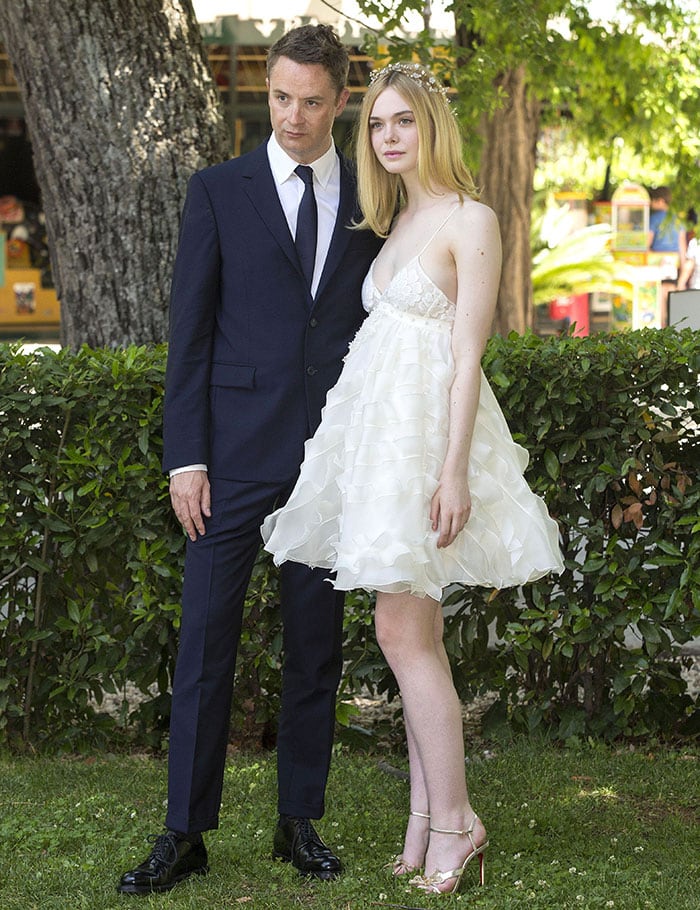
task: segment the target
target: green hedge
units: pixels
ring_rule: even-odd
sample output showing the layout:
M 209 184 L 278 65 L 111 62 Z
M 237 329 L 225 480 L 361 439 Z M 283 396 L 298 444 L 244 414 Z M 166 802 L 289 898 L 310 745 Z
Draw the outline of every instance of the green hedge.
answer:
M 561 529 L 568 572 L 515 592 L 457 588 L 450 592 L 446 639 L 458 688 L 465 698 L 480 690 L 496 690 L 501 696 L 487 718 L 488 727 L 543 728 L 558 737 L 630 735 L 657 729 L 690 729 L 697 713 L 681 676 L 677 646 L 700 634 L 700 562 L 698 386 L 700 339 L 697 333 L 664 330 L 582 339 L 494 338 L 483 363 L 517 439 L 531 451 L 528 481 L 546 500 Z M 14 747 L 77 749 L 123 741 L 159 746 L 165 737 L 177 632 L 183 548 L 181 532 L 172 518 L 159 461 L 164 348 L 21 353 L 17 346 L 0 345 L 0 630 L 0 739 Z M 277 579 L 267 559 L 257 563 L 239 658 L 235 726 L 249 743 L 271 741 L 278 704 L 281 647 Z M 345 651 L 348 664 L 339 702 L 339 719 L 348 717 L 342 701 L 362 687 L 395 695 L 394 683 L 373 640 L 371 598 L 357 593 L 348 596 Z M 124 699 L 117 719 L 100 709 L 105 693 L 124 692 L 128 681 L 145 695 L 138 709 Z M 625 645 L 625 629 L 636 637 Z

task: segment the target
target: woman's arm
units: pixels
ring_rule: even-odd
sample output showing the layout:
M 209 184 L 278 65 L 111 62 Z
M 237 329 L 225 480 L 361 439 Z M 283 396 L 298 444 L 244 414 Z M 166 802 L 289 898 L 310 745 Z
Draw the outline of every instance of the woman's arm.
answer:
M 452 347 L 455 365 L 455 371 L 450 393 L 448 446 L 437 489 L 431 504 L 431 521 L 434 529 L 439 531 L 437 547 L 445 547 L 452 543 L 469 518 L 471 503 L 468 482 L 468 462 L 473 430 L 479 399 L 481 376 L 481 358 L 490 333 L 498 294 L 501 266 L 501 250 L 500 233 L 496 217 L 491 209 L 479 203 L 465 203 L 450 223 L 446 236 L 454 261 L 457 278 L 457 309 L 452 335 Z

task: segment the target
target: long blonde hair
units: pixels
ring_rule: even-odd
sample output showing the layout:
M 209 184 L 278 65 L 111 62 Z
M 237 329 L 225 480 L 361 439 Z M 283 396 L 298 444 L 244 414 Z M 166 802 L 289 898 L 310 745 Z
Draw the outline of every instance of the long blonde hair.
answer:
M 427 190 L 437 187 L 455 191 L 462 200 L 465 196 L 475 199 L 479 196 L 472 177 L 462 158 L 462 141 L 457 122 L 450 107 L 445 90 L 428 69 L 419 64 L 401 62 L 390 64 L 373 75 L 362 102 L 356 133 L 356 151 L 358 182 L 358 197 L 363 219 L 357 228 L 369 228 L 379 236 L 387 236 L 398 207 L 405 203 L 405 187 L 399 175 L 389 174 L 380 163 L 372 147 L 369 125 L 371 113 L 378 96 L 386 89 L 391 86 L 407 101 L 414 115 L 418 133 L 418 179 Z

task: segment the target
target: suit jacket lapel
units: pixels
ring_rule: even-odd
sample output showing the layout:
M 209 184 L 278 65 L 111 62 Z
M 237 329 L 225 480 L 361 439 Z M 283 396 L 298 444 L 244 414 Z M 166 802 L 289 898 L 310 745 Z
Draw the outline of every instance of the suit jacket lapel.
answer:
M 279 198 L 270 167 L 265 143 L 249 155 L 249 167 L 244 176 L 245 190 L 260 217 L 296 269 L 303 275 L 295 246 Z M 350 232 L 346 227 L 359 215 L 356 200 L 356 186 L 349 162 L 339 152 L 341 171 L 339 207 L 332 238 L 315 298 L 318 299 L 341 262 L 350 240 Z
M 350 240 L 350 231 L 347 229 L 353 219 L 357 216 L 356 188 L 349 164 L 342 154 L 339 154 L 341 168 L 340 195 L 338 212 L 332 238 L 315 298 L 319 298 L 328 282 L 340 264 L 342 260 Z
M 245 190 L 263 222 L 295 267 L 301 272 L 301 268 L 296 250 L 282 206 L 280 202 L 270 167 L 265 143 L 249 156 L 249 169 L 244 175 L 244 184 Z

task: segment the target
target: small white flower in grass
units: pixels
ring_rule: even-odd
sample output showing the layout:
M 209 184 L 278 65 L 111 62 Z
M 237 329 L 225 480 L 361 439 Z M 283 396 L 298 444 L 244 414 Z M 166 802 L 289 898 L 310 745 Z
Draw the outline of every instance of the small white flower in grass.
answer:
M 513 854 L 513 859 L 516 860 L 520 859 L 521 855 L 521 853 L 520 852 Z
M 135 810 L 133 810 L 130 814 L 130 818 L 133 819 L 135 818 L 137 814 Z
M 616 837 L 612 837 L 611 836 L 610 841 L 613 844 L 617 844 L 618 842 L 618 838 Z
M 541 887 L 548 887 L 548 884 L 546 880 L 544 880 L 540 879 L 539 881 L 538 879 L 538 885 Z
M 334 820 L 331 824 L 332 827 L 337 827 L 339 826 L 339 822 L 335 821 Z
M 612 863 L 617 861 L 615 855 L 610 855 L 608 858 L 608 862 Z
M 557 859 L 555 859 L 550 862 L 550 865 L 554 866 L 559 865 L 560 861 Z
M 357 842 L 360 843 L 363 841 L 362 835 L 357 837 Z
M 615 904 L 613 900 L 608 900 L 605 905 L 606 908 L 614 908 Z
M 514 882 L 514 887 L 519 889 L 523 887 L 523 883 L 522 880 L 517 880 L 515 881 Z
M 569 866 L 568 872 L 571 874 L 576 874 L 577 870 L 575 866 L 571 866 L 570 868 Z
M 585 899 L 584 895 L 580 894 L 576 895 L 576 901 L 579 902 L 583 902 Z
M 387 894 L 383 893 L 379 893 L 378 898 L 381 901 L 385 901 L 387 898 Z
M 497 801 L 496 803 L 496 807 L 499 808 L 503 807 L 502 806 L 502 802 L 501 801 Z
M 528 825 L 529 828 L 532 829 L 536 826 L 536 820 L 534 819 L 530 819 Z
M 523 809 L 524 809 L 528 808 L 528 804 L 529 803 L 526 802 L 522 803 L 520 808 Z
M 643 852 L 644 852 L 644 847 L 640 845 L 635 847 L 634 848 L 634 853 L 639 854 Z

